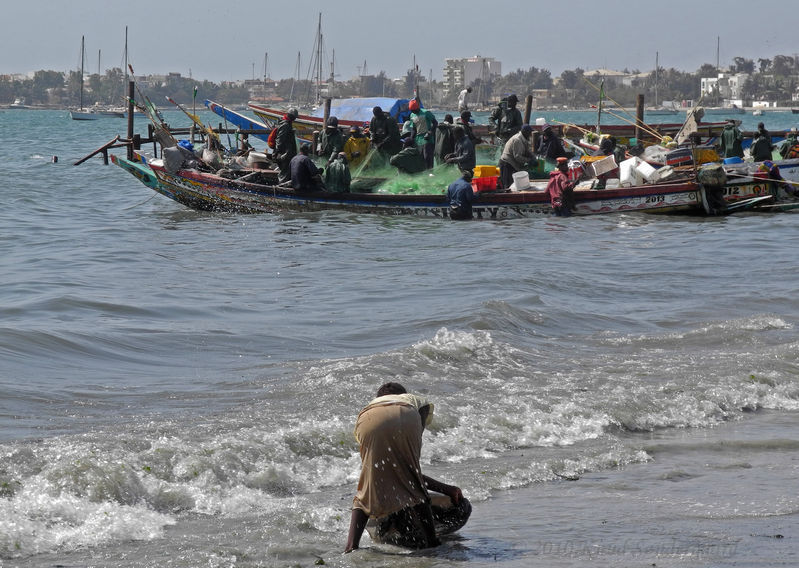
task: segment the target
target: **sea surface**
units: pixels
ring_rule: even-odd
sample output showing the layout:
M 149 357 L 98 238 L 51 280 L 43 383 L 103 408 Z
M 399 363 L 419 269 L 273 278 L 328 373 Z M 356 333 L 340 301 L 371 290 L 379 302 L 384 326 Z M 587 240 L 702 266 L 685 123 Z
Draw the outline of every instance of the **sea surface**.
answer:
M 799 248 L 799 217 L 793 214 L 745 214 L 716 218 L 622 214 L 567 219 L 547 218 L 465 222 L 329 212 L 315 214 L 247 215 L 194 212 L 156 194 L 124 171 L 95 157 L 77 168 L 71 164 L 126 130 L 123 119 L 73 122 L 65 111 L 4 110 L 0 112 L 0 145 L 4 168 L 0 225 L 0 567 L 312 567 L 600 566 L 667 567 L 795 566 L 799 544 Z M 434 421 L 424 435 L 423 468 L 427 474 L 460 487 L 475 507 L 470 523 L 436 549 L 414 552 L 373 544 L 365 534 L 359 551 L 342 555 L 361 460 L 352 432 L 357 413 L 385 381 L 397 381 L 435 403 Z M 774 132 L 796 126 L 791 113 L 740 116 L 749 131 L 761 120 Z M 543 114 L 549 120 L 592 123 L 595 112 Z M 170 124 L 186 125 L 179 111 L 166 112 Z

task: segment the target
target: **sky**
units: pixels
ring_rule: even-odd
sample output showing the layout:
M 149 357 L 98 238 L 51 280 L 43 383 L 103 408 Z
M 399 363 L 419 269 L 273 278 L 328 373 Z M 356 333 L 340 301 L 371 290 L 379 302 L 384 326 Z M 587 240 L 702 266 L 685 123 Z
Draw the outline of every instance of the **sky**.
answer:
M 503 74 L 521 68 L 548 69 L 554 78 L 567 69 L 593 70 L 599 68 L 647 72 L 654 69 L 656 56 L 661 67 L 693 72 L 705 63 L 716 64 L 717 52 L 722 68 L 738 57 L 754 60 L 799 52 L 795 17 L 786 14 L 787 2 L 740 0 L 711 1 L 671 0 L 572 0 L 568 2 L 529 0 L 441 0 L 390 2 L 383 0 L 272 1 L 238 0 L 4 0 L 0 20 L 0 74 L 27 73 L 39 70 L 65 71 L 79 69 L 81 36 L 85 36 L 87 73 L 99 70 L 123 66 L 125 26 L 128 30 L 128 59 L 137 75 L 176 73 L 214 82 L 263 78 L 265 59 L 270 78 L 297 77 L 297 59 L 300 52 L 300 78 L 314 78 L 309 68 L 320 12 L 322 20 L 324 75 L 330 75 L 330 60 L 334 59 L 336 80 L 349 80 L 367 68 L 369 75 L 384 71 L 390 77 L 402 76 L 416 63 L 422 76 L 441 79 L 445 58 L 479 55 L 501 61 Z

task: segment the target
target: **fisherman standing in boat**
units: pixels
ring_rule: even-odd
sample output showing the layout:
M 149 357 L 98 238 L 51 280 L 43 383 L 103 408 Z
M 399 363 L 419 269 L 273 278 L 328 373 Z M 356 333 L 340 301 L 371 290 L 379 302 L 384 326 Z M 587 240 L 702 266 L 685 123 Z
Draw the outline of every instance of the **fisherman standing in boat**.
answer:
M 489 121 L 496 124 L 495 134 L 497 138 L 497 143 L 501 149 L 508 140 L 519 132 L 523 124 L 523 120 L 520 110 L 517 108 L 518 98 L 515 94 L 511 94 L 505 101 L 501 101 L 498 107 L 492 113 Z
M 342 151 L 345 143 L 345 137 L 338 127 L 338 120 L 336 116 L 330 116 L 327 120 L 325 128 L 320 137 L 320 144 L 319 155 L 327 158 L 329 163 L 335 159 L 338 154 Z
M 509 190 L 513 182 L 513 174 L 527 169 L 530 162 L 535 159 L 531 145 L 532 127 L 528 124 L 524 124 L 518 133 L 511 137 L 504 146 L 499 163 L 500 171 L 499 185 L 500 189 Z
M 291 161 L 297 154 L 297 143 L 293 123 L 299 114 L 297 109 L 292 107 L 288 111 L 280 121 L 278 125 L 275 139 L 274 158 L 277 162 L 280 171 L 278 177 L 280 183 L 291 180 Z
M 354 125 L 350 127 L 350 135 L 344 144 L 342 151 L 345 153 L 351 169 L 356 169 L 361 164 L 368 154 L 370 144 L 369 139 L 364 136 L 359 126 Z
M 380 387 L 375 398 L 359 413 L 355 427 L 355 437 L 359 444 L 362 463 L 357 492 L 353 502 L 349 532 L 345 552 L 349 553 L 359 548 L 360 539 L 370 520 L 375 526 L 369 530 L 373 541 L 418 549 L 440 545 L 439 535 L 455 531 L 466 523 L 471 512 L 471 506 L 458 487 L 445 484 L 422 474 L 420 462 L 423 430 L 432 420 L 433 404 L 422 398 L 408 393 L 400 383 L 389 382 Z M 432 502 L 428 490 L 440 493 Z
M 743 136 L 736 124 L 735 120 L 730 119 L 725 126 L 720 137 L 720 145 L 722 158 L 737 157 L 743 158 L 744 154 L 742 146 Z
M 455 124 L 463 127 L 465 134 L 472 142 L 475 145 L 483 143 L 483 140 L 475 135 L 473 129 L 471 125 L 472 119 L 472 113 L 468 110 L 461 113 L 460 117 L 456 119 Z
M 399 152 L 403 146 L 400 137 L 399 127 L 396 120 L 390 114 L 383 112 L 381 107 L 377 106 L 373 108 L 373 117 L 370 122 L 369 132 L 372 145 L 386 161 Z
M 458 98 L 458 112 L 461 113 L 468 110 L 468 105 L 466 100 L 468 95 L 472 92 L 472 87 L 468 87 L 460 91 Z
M 452 114 L 446 114 L 442 123 L 437 126 L 435 137 L 435 149 L 434 147 L 435 162 L 437 165 L 446 162 L 446 156 L 452 154 L 454 150 L 455 142 L 453 131 L 455 126 Z
M 433 114 L 427 110 L 421 108 L 420 101 L 416 98 L 409 102 L 410 117 L 415 131 L 415 144 L 420 149 L 426 165 L 427 169 L 432 169 L 434 165 L 435 134 L 438 123 Z

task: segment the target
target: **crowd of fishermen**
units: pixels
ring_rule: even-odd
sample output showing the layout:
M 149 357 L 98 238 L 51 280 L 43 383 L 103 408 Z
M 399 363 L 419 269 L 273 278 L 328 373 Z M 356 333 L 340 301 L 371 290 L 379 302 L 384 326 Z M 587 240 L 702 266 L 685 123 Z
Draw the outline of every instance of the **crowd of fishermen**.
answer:
M 272 150 L 272 158 L 279 170 L 279 183 L 287 184 L 299 191 L 317 191 L 348 192 L 353 175 L 368 166 L 382 166 L 387 164 L 406 174 L 418 174 L 439 164 L 452 164 L 464 171 L 472 171 L 476 164 L 475 144 L 483 142 L 473 133 L 471 111 L 463 111 L 456 121 L 451 115 L 446 115 L 442 123 L 438 122 L 433 113 L 423 108 L 418 99 L 411 99 L 408 104 L 409 116 L 401 127 L 395 118 L 378 106 L 373 108 L 373 116 L 365 128 L 355 125 L 350 126 L 347 132 L 343 131 L 336 116 L 330 116 L 318 138 L 317 154 L 326 160 L 324 167 L 319 168 L 311 157 L 312 149 L 311 144 L 303 143 L 297 148 L 294 122 L 298 116 L 297 108 L 290 108 L 270 134 L 268 145 Z

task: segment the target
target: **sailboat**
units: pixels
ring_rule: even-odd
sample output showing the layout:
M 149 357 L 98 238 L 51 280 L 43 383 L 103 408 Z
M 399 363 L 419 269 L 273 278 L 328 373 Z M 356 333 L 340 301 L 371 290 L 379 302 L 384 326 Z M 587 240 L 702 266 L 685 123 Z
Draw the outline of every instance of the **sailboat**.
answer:
M 82 35 L 80 58 L 81 62 L 80 69 L 80 90 L 79 109 L 77 110 L 70 111 L 70 115 L 73 120 L 95 120 L 100 117 L 98 114 L 84 108 L 83 103 L 84 65 L 85 61 L 85 37 Z
M 124 118 L 126 115 L 126 109 L 122 108 L 104 108 L 96 104 L 93 108 L 85 109 L 83 101 L 84 81 L 85 45 L 85 37 L 82 35 L 81 46 L 80 87 L 80 96 L 79 109 L 70 111 L 70 115 L 73 120 L 82 120 L 80 121 L 95 120 L 101 118 Z M 98 76 L 100 73 L 100 57 L 98 52 Z M 127 27 L 126 30 L 126 49 L 125 56 L 127 59 Z
M 670 106 L 666 106 L 659 101 L 658 95 L 659 73 L 659 69 L 658 52 L 656 52 L 655 78 L 654 93 L 655 107 L 647 108 L 645 112 L 648 116 L 663 115 L 673 115 L 679 112 L 672 102 Z

